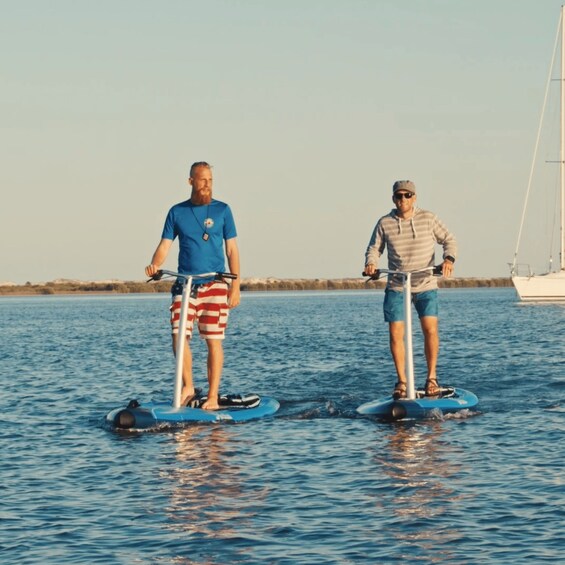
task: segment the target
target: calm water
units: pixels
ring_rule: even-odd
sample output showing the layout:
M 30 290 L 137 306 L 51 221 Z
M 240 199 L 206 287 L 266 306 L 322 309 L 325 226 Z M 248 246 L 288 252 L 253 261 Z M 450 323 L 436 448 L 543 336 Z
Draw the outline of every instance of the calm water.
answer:
M 244 293 L 241 307 L 231 314 L 222 391 L 270 394 L 282 402 L 276 418 L 243 424 L 195 425 L 182 429 L 121 435 L 103 428 L 103 415 L 131 399 L 164 399 L 171 395 L 174 365 L 169 343 L 166 295 L 134 295 L 103 297 L 37 297 L 0 299 L 2 393 L 0 397 L 0 562 L 5 563 L 273 564 L 390 563 L 555 563 L 563 559 L 565 512 L 564 444 L 565 350 L 565 305 L 518 305 L 512 289 L 444 290 L 440 297 L 442 346 L 439 371 L 442 382 L 473 390 L 481 399 L 480 414 L 408 423 L 380 423 L 355 416 L 357 405 L 390 392 L 394 379 L 381 312 L 382 292 Z M 204 382 L 203 346 L 195 340 L 196 380 Z M 421 385 L 424 365 L 419 334 L 415 339 L 416 369 Z

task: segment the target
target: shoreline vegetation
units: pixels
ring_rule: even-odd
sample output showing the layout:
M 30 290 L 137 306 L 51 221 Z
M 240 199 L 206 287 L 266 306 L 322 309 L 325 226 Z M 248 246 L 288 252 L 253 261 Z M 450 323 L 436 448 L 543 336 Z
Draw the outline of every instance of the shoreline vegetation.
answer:
M 169 292 L 172 284 L 171 280 L 148 283 L 141 281 L 123 281 L 115 280 L 86 282 L 77 280 L 60 279 L 44 283 L 34 283 L 28 282 L 22 285 L 11 283 L 0 283 L 0 296 L 54 295 L 77 294 L 117 294 L 140 293 L 162 293 Z M 241 286 L 241 291 L 278 291 L 355 290 L 384 288 L 385 280 L 368 282 L 363 278 L 323 279 L 286 279 L 272 278 L 258 279 L 242 279 Z M 500 277 L 498 278 L 462 278 L 438 279 L 439 288 L 477 288 L 512 287 L 511 277 Z

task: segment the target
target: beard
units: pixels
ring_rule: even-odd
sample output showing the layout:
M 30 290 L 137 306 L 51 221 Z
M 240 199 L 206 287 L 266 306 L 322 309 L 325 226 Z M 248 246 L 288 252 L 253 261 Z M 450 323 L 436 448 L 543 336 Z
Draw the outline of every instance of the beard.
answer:
M 212 191 L 201 192 L 193 191 L 191 198 L 191 202 L 195 205 L 206 205 L 211 203 L 212 197 Z

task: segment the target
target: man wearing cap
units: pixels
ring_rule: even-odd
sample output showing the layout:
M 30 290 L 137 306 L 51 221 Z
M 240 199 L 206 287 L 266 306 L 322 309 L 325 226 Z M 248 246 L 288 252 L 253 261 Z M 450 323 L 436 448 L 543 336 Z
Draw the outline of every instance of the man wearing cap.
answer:
M 451 277 L 454 263 L 457 255 L 457 244 L 453 235 L 436 215 L 431 212 L 416 207 L 416 186 L 412 181 L 402 180 L 394 182 L 392 198 L 395 206 L 390 213 L 380 218 L 373 232 L 365 254 L 365 275 L 375 275 L 378 271 L 378 260 L 386 246 L 389 270 L 412 271 L 435 266 L 435 243 L 443 246 L 442 276 Z M 425 353 L 428 371 L 425 387 L 426 396 L 437 396 L 440 392 L 436 371 L 439 348 L 438 321 L 437 280 L 430 272 L 412 274 L 412 300 L 418 313 L 424 337 Z M 385 321 L 389 323 L 390 347 L 398 378 L 393 393 L 393 398 L 405 398 L 407 394 L 407 383 L 405 369 L 403 293 L 403 281 L 401 276 L 389 275 L 383 304 Z

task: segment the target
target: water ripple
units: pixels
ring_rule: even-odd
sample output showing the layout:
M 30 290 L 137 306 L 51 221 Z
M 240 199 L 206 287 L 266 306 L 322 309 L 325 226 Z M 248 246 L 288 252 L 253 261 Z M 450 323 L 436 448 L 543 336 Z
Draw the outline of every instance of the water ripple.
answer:
M 167 296 L 1 299 L 3 393 L 0 398 L 1 453 L 0 549 L 4 563 L 279 564 L 391 563 L 482 564 L 559 563 L 564 542 L 563 415 L 565 379 L 562 336 L 554 330 L 563 324 L 565 310 L 547 305 L 537 308 L 517 304 L 511 290 L 452 290 L 442 293 L 440 380 L 473 390 L 481 399 L 480 412 L 433 417 L 424 421 L 385 423 L 359 417 L 354 409 L 365 400 L 389 394 L 393 382 L 386 327 L 380 320 L 380 292 L 246 294 L 242 305 L 230 319 L 230 335 L 226 342 L 225 389 L 273 395 L 282 401 L 276 418 L 238 425 L 198 425 L 122 435 L 105 429 L 101 420 L 109 410 L 132 399 L 169 399 L 174 368 L 166 320 Z M 420 382 L 425 376 L 421 337 L 415 335 L 416 373 Z M 203 383 L 203 343 L 195 341 L 196 379 Z

